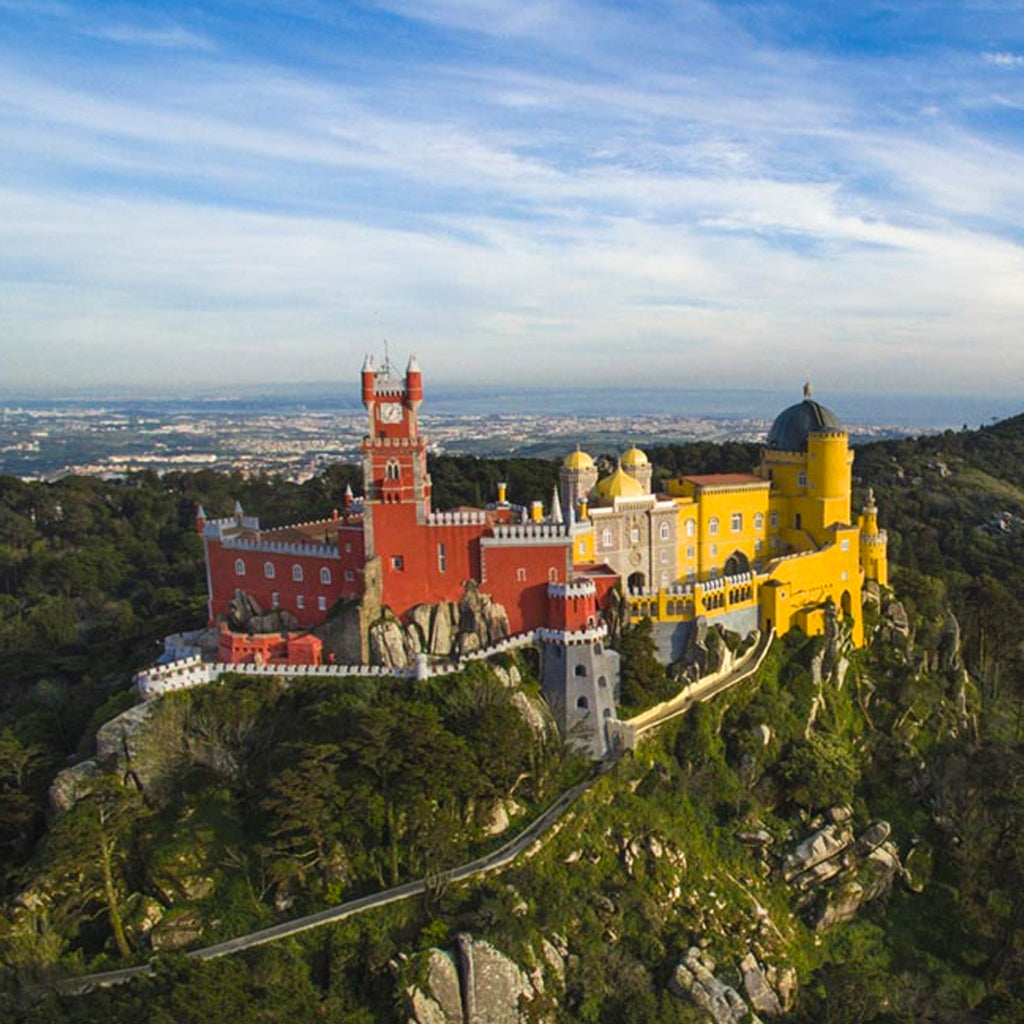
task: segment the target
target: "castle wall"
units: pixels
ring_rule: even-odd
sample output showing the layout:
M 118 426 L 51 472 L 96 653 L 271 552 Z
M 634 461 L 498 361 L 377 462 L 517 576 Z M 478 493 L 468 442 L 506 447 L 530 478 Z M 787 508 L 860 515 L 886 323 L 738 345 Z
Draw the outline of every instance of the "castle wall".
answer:
M 490 595 L 494 601 L 504 606 L 508 617 L 510 632 L 516 633 L 546 625 L 548 612 L 547 584 L 564 582 L 572 576 L 572 554 L 571 539 L 562 527 L 523 525 L 495 529 L 495 535 L 481 538 L 481 590 Z
M 655 645 L 657 658 L 662 664 L 667 665 L 681 657 L 685 651 L 696 628 L 695 619 L 685 621 L 652 621 L 652 634 Z M 708 615 L 708 624 L 719 625 L 744 637 L 759 627 L 758 606 L 755 604 L 735 609 L 731 609 L 714 616 Z
M 380 562 L 382 604 L 390 608 L 400 617 L 417 604 L 459 601 L 466 580 L 481 580 L 480 539 L 487 528 L 484 514 L 466 515 L 460 523 L 456 514 L 427 516 L 427 522 L 420 522 L 414 503 L 373 504 L 374 550 Z M 440 525 L 429 525 L 432 520 Z
M 759 588 L 762 629 L 774 628 L 779 635 L 796 626 L 814 636 L 824 630 L 824 616 L 813 613 L 830 599 L 841 612 L 852 616 L 854 623 L 853 642 L 859 647 L 863 642 L 863 621 L 861 601 L 862 582 L 860 565 L 859 532 L 855 526 L 832 531 L 831 541 L 818 551 L 781 558 L 769 568 L 769 582 Z
M 209 624 L 213 626 L 219 617 L 225 615 L 237 588 L 254 597 L 266 612 L 276 607 L 292 612 L 302 628 L 309 628 L 323 620 L 328 609 L 340 598 L 357 596 L 362 592 L 363 538 L 361 526 L 337 530 L 337 547 L 332 542 L 324 545 L 281 543 L 265 540 L 220 539 L 209 524 L 204 539 L 209 593 Z M 326 583 L 321 576 L 325 569 L 328 576 Z M 297 566 L 302 579 L 295 579 Z

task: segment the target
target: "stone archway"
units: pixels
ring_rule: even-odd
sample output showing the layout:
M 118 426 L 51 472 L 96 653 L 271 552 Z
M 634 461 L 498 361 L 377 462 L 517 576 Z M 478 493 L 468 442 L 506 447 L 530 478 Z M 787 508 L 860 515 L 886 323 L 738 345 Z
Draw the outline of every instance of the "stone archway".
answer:
M 735 576 L 744 573 L 750 572 L 751 567 L 749 559 L 746 554 L 739 550 L 735 550 L 726 560 L 723 571 L 725 576 Z
M 646 583 L 646 578 L 644 573 L 640 572 L 634 572 L 629 575 L 627 579 L 627 586 L 629 591 L 641 591 L 645 589 Z

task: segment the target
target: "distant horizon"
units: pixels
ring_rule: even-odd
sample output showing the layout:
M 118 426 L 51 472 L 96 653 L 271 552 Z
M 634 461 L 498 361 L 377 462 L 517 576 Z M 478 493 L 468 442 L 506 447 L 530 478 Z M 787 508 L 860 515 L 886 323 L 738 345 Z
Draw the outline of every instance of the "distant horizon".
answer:
M 429 383 L 423 409 L 424 416 L 484 415 L 571 416 L 597 418 L 604 414 L 644 417 L 695 417 L 768 420 L 801 399 L 797 389 L 755 388 L 690 388 L 618 385 L 496 385 L 439 381 Z M 271 403 L 268 412 L 358 414 L 363 409 L 357 383 L 350 380 L 252 385 L 215 388 L 167 389 L 172 393 L 141 393 L 135 388 L 85 389 L 38 392 L 0 388 L 0 406 L 140 407 L 187 412 L 194 406 L 211 415 L 253 411 L 253 403 Z M 983 426 L 1024 412 L 1024 398 L 991 395 L 867 391 L 851 389 L 814 391 L 814 398 L 833 409 L 847 426 L 915 427 L 929 430 Z

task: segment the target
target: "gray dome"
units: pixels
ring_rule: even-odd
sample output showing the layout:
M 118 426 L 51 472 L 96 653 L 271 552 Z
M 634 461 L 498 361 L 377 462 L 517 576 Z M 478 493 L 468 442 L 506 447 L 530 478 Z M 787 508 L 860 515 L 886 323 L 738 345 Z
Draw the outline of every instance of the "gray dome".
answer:
M 766 445 L 769 449 L 793 452 L 806 451 L 808 435 L 812 432 L 822 429 L 843 429 L 836 415 L 830 410 L 808 397 L 802 401 L 784 410 L 775 420 L 768 434 Z

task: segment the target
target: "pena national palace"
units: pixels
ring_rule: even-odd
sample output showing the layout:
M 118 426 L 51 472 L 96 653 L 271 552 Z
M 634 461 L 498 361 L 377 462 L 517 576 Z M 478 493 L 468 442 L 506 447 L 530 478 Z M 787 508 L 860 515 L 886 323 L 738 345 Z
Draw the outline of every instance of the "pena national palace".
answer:
M 424 674 L 525 641 L 540 646 L 543 687 L 561 727 L 600 756 L 609 748 L 608 720 L 615 720 L 619 656 L 605 644 L 611 624 L 650 618 L 659 655 L 666 663 L 679 657 L 695 634 L 716 623 L 738 634 L 781 634 L 796 627 L 813 636 L 843 623 L 855 645 L 862 644 L 862 596 L 866 583 L 887 584 L 886 538 L 871 494 L 856 518 L 851 509 L 852 450 L 840 421 L 805 388 L 803 399 L 777 416 L 753 472 L 668 478 L 661 492 L 652 492 L 652 465 L 637 447 L 622 453 L 614 470 L 601 478 L 593 457 L 578 449 L 565 456 L 550 503 L 517 504 L 502 484 L 487 507 L 434 510 L 420 415 L 424 377 L 414 357 L 402 375 L 368 357 L 362 368 L 362 400 L 368 417 L 362 448 L 364 482 L 362 498 L 349 492 L 332 518 L 267 529 L 238 505 L 232 517 L 210 520 L 200 508 L 196 524 L 204 539 L 211 627 L 217 627 L 218 665 L 304 667 L 317 672 L 356 671 L 349 666 Z M 157 685 L 157 671 L 141 680 Z

